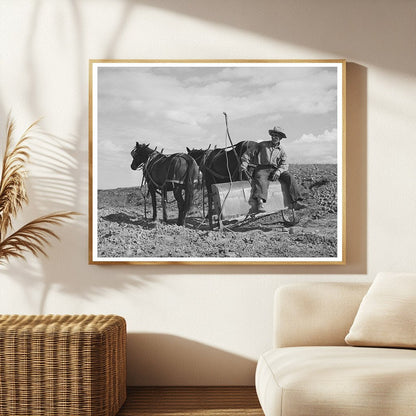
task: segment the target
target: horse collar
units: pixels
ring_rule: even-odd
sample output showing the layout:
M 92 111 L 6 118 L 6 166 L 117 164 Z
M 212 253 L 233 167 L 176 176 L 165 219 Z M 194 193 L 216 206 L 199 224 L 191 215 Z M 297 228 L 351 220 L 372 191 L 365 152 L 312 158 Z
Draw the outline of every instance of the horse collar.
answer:
M 157 154 L 158 154 L 160 153 L 155 150 L 154 150 L 149 154 L 147 162 L 148 161 L 149 161 L 153 159 Z

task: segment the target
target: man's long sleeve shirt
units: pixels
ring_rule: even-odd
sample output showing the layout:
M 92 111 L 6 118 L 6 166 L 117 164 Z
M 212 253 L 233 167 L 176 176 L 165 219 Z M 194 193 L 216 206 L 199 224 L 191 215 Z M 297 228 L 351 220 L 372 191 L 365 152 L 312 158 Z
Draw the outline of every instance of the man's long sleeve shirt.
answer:
M 272 141 L 264 141 L 259 143 L 254 150 L 249 149 L 242 155 L 241 159 L 242 163 L 241 165 L 243 169 L 247 169 L 249 164 L 258 165 L 272 165 L 276 167 L 279 174 L 283 172 L 288 170 L 289 166 L 287 161 L 287 157 L 286 153 L 282 147 L 273 145 Z

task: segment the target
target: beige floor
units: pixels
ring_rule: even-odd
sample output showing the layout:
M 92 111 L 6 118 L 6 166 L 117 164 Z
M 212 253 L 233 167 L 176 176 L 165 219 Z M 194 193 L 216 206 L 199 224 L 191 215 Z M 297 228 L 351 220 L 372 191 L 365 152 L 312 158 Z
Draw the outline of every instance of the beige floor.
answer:
M 221 416 L 245 415 L 254 416 L 263 416 L 255 391 L 254 387 L 128 387 L 127 400 L 117 416 L 134 416 L 138 415 L 159 416 Z

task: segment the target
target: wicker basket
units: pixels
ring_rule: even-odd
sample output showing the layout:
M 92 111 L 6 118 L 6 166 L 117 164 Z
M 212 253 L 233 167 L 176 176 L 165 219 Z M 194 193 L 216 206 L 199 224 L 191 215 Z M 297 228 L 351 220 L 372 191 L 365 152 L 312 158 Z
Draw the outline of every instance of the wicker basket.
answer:
M 118 411 L 126 399 L 126 323 L 122 317 L 111 315 L 46 315 L 42 316 L 0 315 L 0 415 L 27 416 L 33 415 L 42 416 L 66 415 L 71 416 L 114 416 Z

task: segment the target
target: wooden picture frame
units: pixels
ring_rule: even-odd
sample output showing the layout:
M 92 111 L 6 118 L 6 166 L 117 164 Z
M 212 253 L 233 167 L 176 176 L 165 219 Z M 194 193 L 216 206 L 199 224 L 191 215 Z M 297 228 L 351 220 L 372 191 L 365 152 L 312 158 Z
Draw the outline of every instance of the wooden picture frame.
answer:
M 307 264 L 345 264 L 345 121 L 346 61 L 339 60 L 90 60 L 89 113 L 89 259 L 90 264 Z M 303 197 L 301 210 L 295 212 L 293 196 L 280 178 L 270 184 L 266 213 L 250 214 L 252 199 L 249 182 L 240 176 L 237 181 L 222 180 L 225 184 L 211 187 L 213 213 L 211 226 L 207 214 L 205 179 L 212 169 L 206 165 L 207 152 L 199 161 L 193 152 L 192 163 L 188 161 L 188 168 L 195 162 L 200 165 L 200 173 L 187 171 L 187 178 L 193 182 L 192 206 L 187 213 L 185 225 L 177 225 L 181 215 L 173 192 L 168 191 L 166 204 L 167 222 L 161 220 L 160 199 L 163 194 L 157 196 L 158 220 L 153 221 L 151 204 L 146 195 L 156 179 L 149 178 L 149 160 L 157 154 L 165 157 L 181 153 L 181 163 L 185 164 L 190 148 L 228 153 L 241 162 L 242 153 L 234 151 L 238 142 L 270 142 L 269 132 L 276 128 L 285 132 L 281 142 L 289 163 L 288 171 Z M 148 152 L 147 161 L 132 165 L 139 150 Z M 163 188 L 184 182 L 178 175 L 162 183 Z M 165 173 L 178 163 L 178 158 L 161 168 Z M 227 155 L 226 164 L 229 171 L 230 160 Z

